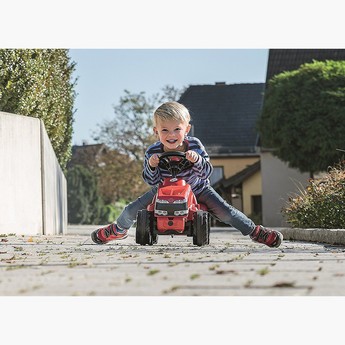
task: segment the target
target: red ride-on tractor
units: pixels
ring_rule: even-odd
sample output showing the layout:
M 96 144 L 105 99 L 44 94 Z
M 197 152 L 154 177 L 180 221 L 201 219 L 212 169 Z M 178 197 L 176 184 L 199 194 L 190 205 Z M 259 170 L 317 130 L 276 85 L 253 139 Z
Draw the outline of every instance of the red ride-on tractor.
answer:
M 165 178 L 163 182 L 158 188 L 157 192 L 153 199 L 152 203 L 145 209 L 139 211 L 137 216 L 136 227 L 136 243 L 142 245 L 152 245 L 158 243 L 158 235 L 184 235 L 193 237 L 193 245 L 202 246 L 209 244 L 210 226 L 210 215 L 204 205 L 198 203 L 194 194 L 191 189 L 190 185 L 184 180 L 176 177 L 178 173 L 191 167 L 194 164 L 187 160 L 184 152 L 178 152 L 173 151 L 163 153 L 159 159 L 159 166 L 168 170 L 173 177 Z

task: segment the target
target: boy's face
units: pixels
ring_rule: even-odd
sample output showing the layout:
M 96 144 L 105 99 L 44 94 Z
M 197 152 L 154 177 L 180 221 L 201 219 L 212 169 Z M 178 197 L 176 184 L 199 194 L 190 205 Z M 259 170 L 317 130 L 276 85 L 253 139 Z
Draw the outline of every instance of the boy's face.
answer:
M 154 131 L 158 136 L 160 141 L 164 146 L 164 151 L 175 151 L 181 149 L 186 134 L 190 131 L 191 125 L 186 123 L 179 120 L 158 120 L 155 128 L 154 126 Z

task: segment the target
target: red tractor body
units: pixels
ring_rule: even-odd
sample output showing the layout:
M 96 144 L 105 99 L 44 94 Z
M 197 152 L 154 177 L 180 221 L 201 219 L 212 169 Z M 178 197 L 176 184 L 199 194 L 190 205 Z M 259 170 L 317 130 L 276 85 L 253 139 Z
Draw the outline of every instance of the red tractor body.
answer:
M 155 197 L 154 197 L 153 202 L 147 207 L 148 211 L 153 211 L 156 218 L 157 229 L 158 233 L 163 233 L 165 232 L 170 234 L 174 233 L 181 234 L 186 230 L 186 222 L 193 220 L 195 211 L 200 210 L 200 205 L 198 204 L 195 196 L 190 187 L 184 180 L 172 179 L 166 178 L 163 183 L 159 188 Z
M 209 244 L 210 218 L 205 206 L 198 203 L 196 198 L 190 186 L 185 180 L 174 177 L 170 178 L 165 178 L 163 182 L 158 188 L 157 192 L 152 201 L 148 206 L 146 210 L 139 211 L 137 219 L 136 242 L 142 245 L 148 244 L 150 245 L 157 243 L 158 235 L 180 235 L 193 236 L 193 244 L 201 246 Z M 165 156 L 171 156 L 171 154 Z

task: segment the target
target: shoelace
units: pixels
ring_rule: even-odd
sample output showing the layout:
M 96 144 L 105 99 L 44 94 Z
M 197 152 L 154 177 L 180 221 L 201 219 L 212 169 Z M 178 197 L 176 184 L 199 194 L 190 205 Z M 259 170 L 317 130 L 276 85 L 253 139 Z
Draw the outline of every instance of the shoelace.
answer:
M 108 226 L 109 227 L 104 228 L 104 233 L 107 239 L 112 233 L 113 231 L 113 226 L 112 224 Z
M 259 239 L 257 240 L 263 240 L 265 242 L 267 241 L 268 237 L 271 233 L 271 231 L 264 229 L 260 227 L 260 230 L 257 238 Z

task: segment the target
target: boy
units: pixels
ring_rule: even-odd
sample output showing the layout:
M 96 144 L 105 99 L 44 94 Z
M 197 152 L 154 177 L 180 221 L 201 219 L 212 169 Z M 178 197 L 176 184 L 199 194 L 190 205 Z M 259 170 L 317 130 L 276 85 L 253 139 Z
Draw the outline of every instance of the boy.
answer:
M 154 132 L 159 140 L 148 148 L 145 154 L 144 165 L 142 176 L 145 182 L 153 188 L 133 202 L 126 206 L 116 222 L 94 231 L 91 235 L 92 240 L 98 244 L 103 244 L 113 240 L 125 239 L 128 234 L 128 230 L 135 222 L 138 211 L 147 207 L 151 202 L 157 190 L 157 185 L 162 182 L 165 177 L 171 176 L 168 171 L 158 167 L 160 153 L 171 151 L 184 151 L 187 159 L 194 165 L 189 169 L 177 175 L 184 178 L 191 187 L 198 201 L 206 205 L 210 214 L 219 220 L 236 228 L 244 235 L 249 235 L 253 241 L 265 244 L 270 247 L 279 247 L 283 239 L 282 233 L 268 229 L 260 225 L 255 225 L 251 219 L 225 201 L 210 185 L 209 177 L 213 169 L 205 149 L 200 140 L 194 137 L 187 136 L 191 128 L 190 121 L 190 115 L 185 106 L 177 102 L 165 102 L 154 113 Z

